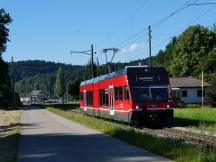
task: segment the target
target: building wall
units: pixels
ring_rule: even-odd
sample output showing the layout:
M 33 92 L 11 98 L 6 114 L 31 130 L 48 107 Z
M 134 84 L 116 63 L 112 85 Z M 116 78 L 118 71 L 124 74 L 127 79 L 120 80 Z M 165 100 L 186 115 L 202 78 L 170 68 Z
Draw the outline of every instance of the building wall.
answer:
M 197 90 L 201 90 L 201 88 L 180 88 L 179 90 L 180 94 L 179 92 L 181 100 L 185 103 L 200 103 L 202 102 L 202 98 L 200 95 L 200 98 L 197 94 Z M 183 97 L 182 95 L 183 91 L 187 91 L 187 97 Z M 208 88 L 204 88 L 205 92 L 206 95 L 207 89 Z M 204 103 L 205 101 L 205 94 L 204 96 Z

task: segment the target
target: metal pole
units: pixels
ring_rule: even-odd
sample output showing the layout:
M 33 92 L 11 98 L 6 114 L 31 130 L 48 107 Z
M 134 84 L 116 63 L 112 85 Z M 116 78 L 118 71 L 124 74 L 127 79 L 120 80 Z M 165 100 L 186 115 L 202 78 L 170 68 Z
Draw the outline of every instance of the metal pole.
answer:
M 203 91 L 204 93 L 203 85 L 204 87 L 203 83 L 204 85 L 203 80 L 203 69 L 202 71 L 202 85 L 201 83 L 202 91 L 202 109 L 203 107 L 204 98 L 204 94 Z
M 153 66 L 152 65 L 151 51 L 151 26 L 149 26 L 148 29 L 149 33 L 148 31 L 149 35 L 149 41 L 148 39 L 149 43 L 149 67 Z
M 13 61 L 13 57 L 11 57 L 11 84 L 12 96 L 13 105 L 15 102 L 15 91 L 14 88 L 15 90 L 14 81 L 14 74 Z
M 91 46 L 91 59 L 92 73 L 92 78 L 94 78 L 94 68 L 93 55 L 94 55 L 93 48 L 93 43 Z
M 97 76 L 99 76 L 99 62 L 97 57 Z

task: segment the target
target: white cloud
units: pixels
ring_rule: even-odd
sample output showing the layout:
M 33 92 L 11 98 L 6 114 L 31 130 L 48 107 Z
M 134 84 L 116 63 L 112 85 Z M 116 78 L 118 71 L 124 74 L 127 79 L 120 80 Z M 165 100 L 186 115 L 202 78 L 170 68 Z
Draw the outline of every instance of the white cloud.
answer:
M 138 51 L 142 48 L 141 44 L 137 43 L 134 43 L 129 46 L 129 47 L 121 49 L 121 52 L 124 53 L 130 53 Z

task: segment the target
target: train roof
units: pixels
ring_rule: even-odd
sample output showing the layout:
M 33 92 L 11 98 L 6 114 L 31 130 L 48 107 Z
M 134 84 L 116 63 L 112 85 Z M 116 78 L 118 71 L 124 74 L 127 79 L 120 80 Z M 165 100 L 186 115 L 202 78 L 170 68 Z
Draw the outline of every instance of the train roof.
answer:
M 84 81 L 82 81 L 80 85 L 83 86 L 81 85 L 86 85 L 92 83 L 96 83 L 100 81 L 106 80 L 107 79 L 116 77 L 124 75 L 126 75 L 130 68 L 131 69 L 135 69 L 133 70 L 140 69 L 144 69 L 142 70 L 149 69 L 154 70 L 159 69 L 157 70 L 162 69 L 163 69 L 164 72 L 166 70 L 162 67 L 156 67 L 140 66 L 126 66 L 126 67 L 120 70 L 116 71 L 103 75 L 97 77 Z

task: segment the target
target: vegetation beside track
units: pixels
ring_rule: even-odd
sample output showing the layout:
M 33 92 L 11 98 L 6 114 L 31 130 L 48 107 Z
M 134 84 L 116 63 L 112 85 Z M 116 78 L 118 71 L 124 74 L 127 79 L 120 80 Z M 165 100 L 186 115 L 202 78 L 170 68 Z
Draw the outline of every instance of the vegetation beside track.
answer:
M 3 162 L 15 162 L 17 158 L 18 149 L 19 145 L 20 129 L 20 122 L 21 110 L 0 110 L 0 161 Z
M 177 126 L 181 126 L 185 127 L 196 128 L 208 131 L 216 131 L 216 108 L 178 108 L 174 110 L 174 125 Z
M 128 143 L 132 144 L 145 149 L 153 152 L 170 159 L 181 162 L 190 161 L 199 162 L 216 161 L 216 151 L 214 151 L 210 149 L 202 148 L 198 148 L 188 145 L 183 144 L 179 141 L 175 141 L 170 139 L 166 139 L 157 137 L 147 134 L 137 132 L 132 128 L 126 125 L 117 123 L 110 122 L 105 120 L 86 116 L 82 114 L 50 107 L 46 108 L 52 112 L 62 116 L 68 119 L 75 121 L 92 128 L 99 130 L 99 131 L 111 136 L 127 142 Z

